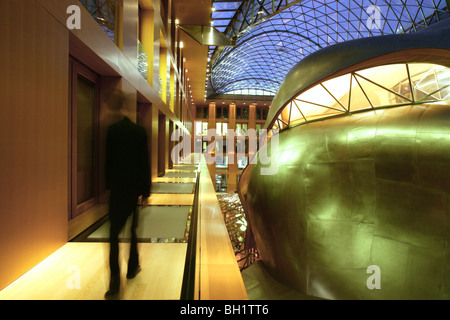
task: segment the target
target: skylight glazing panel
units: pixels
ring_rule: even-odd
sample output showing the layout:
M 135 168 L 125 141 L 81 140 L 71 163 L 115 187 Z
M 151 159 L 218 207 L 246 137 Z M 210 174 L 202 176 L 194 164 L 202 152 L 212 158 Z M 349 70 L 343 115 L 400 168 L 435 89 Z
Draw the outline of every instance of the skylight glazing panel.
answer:
M 234 2 L 213 2 L 213 5 L 216 10 L 235 10 L 239 9 L 239 8 L 242 3 L 242 1 L 236 1 Z
M 316 1 L 304 0 L 284 10 L 265 21 L 255 25 L 250 29 L 238 37 L 236 47 L 229 50 L 223 50 L 214 62 L 212 78 L 214 86 L 218 93 L 226 93 L 227 83 L 238 83 L 244 87 L 249 75 L 270 79 L 270 83 L 280 85 L 289 70 L 304 57 L 321 48 L 340 42 L 370 36 L 414 31 L 429 21 L 433 15 L 437 16 L 447 6 L 444 0 L 410 0 L 406 2 L 398 0 L 387 1 L 373 0 L 356 1 L 352 0 L 337 1 L 331 0 Z M 257 3 L 253 0 L 247 2 L 234 26 L 236 32 L 242 31 L 251 23 L 255 22 L 255 7 L 259 10 L 262 3 L 265 11 L 272 12 L 273 8 L 280 5 L 280 1 L 265 1 L 261 0 Z M 368 19 L 380 19 L 370 29 L 368 26 Z M 230 72 L 225 72 L 224 66 L 231 68 Z M 251 39 L 249 46 L 245 43 Z M 284 0 L 281 6 L 285 5 Z
M 224 33 L 226 30 L 227 26 L 215 26 L 216 29 L 220 32 Z
M 230 19 L 234 16 L 235 12 L 233 11 L 219 11 L 215 10 L 217 11 L 212 12 L 212 19 L 227 19 L 229 23 L 229 19 Z

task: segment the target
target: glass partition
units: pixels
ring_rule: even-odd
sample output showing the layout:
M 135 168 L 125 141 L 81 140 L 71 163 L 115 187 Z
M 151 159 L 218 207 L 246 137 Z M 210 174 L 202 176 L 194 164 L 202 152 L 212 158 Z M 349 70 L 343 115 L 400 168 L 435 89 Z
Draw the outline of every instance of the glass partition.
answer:
M 148 78 L 148 56 L 144 48 L 139 40 L 138 41 L 138 70 L 142 77 L 147 80 Z
M 81 4 L 85 7 L 100 26 L 110 38 L 113 42 L 117 43 L 116 35 L 117 23 L 117 7 L 116 0 L 80 0 Z
M 215 188 L 216 192 L 227 192 L 227 175 L 225 174 L 216 174 L 215 177 Z
M 370 109 L 400 105 L 426 103 L 450 99 L 450 69 L 444 66 L 422 63 L 411 63 L 409 64 L 396 64 L 386 65 L 355 71 L 320 83 L 293 97 L 281 112 L 274 124 L 274 128 L 283 129 L 289 126 L 327 117 Z
M 228 156 L 224 155 L 225 156 L 216 156 L 215 159 L 215 164 L 217 169 L 228 169 Z

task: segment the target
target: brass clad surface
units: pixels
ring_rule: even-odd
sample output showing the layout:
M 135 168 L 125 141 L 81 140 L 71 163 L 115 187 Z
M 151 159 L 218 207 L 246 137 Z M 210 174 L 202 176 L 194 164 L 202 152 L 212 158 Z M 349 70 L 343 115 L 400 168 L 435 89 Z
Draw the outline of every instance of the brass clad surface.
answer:
M 229 39 L 222 33 L 213 27 L 205 25 L 179 25 L 180 30 L 181 29 L 194 39 L 201 45 L 216 46 L 235 46 L 235 41 Z
M 279 132 L 279 150 L 269 153 L 278 165 L 278 171 L 272 175 L 261 175 L 261 168 L 270 166 L 259 162 L 248 166 L 241 177 L 239 192 L 250 221 L 262 262 L 271 275 L 284 284 L 303 293 L 329 299 L 450 299 L 450 259 L 449 242 L 450 214 L 449 210 L 450 176 L 450 104 L 442 103 L 387 108 L 318 121 Z M 372 273 L 367 268 L 373 265 L 380 267 L 380 289 L 369 289 L 367 282 Z M 273 148 L 273 138 L 267 145 L 269 151 Z

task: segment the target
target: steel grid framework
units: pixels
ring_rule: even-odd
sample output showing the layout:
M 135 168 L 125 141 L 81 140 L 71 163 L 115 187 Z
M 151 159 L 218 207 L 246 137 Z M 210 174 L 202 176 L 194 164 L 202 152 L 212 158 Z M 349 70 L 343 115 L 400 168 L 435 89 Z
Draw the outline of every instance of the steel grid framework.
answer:
M 294 65 L 310 54 L 322 48 L 338 43 L 354 39 L 382 35 L 412 32 L 419 30 L 448 17 L 447 2 L 443 0 L 365 0 L 361 1 L 347 0 L 343 1 L 329 0 L 278 1 L 272 0 L 252 0 L 248 1 L 214 1 L 217 13 L 215 23 L 216 28 L 222 28 L 216 21 L 229 21 L 229 25 L 222 31 L 229 37 L 236 37 L 236 47 L 226 47 L 213 59 L 211 72 L 209 81 L 216 94 L 223 94 L 243 89 L 252 89 L 275 94 L 287 74 Z M 230 20 L 232 10 L 235 14 Z

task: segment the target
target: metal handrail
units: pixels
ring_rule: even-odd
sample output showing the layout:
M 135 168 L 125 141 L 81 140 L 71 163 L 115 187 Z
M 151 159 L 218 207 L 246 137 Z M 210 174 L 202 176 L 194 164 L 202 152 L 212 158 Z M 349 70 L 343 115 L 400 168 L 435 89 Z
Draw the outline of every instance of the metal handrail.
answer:
M 188 243 L 184 271 L 183 280 L 180 298 L 182 300 L 194 300 L 195 296 L 195 286 L 196 264 L 197 231 L 198 223 L 199 201 L 199 189 L 200 169 L 198 172 L 196 179 L 193 208 L 192 213 L 188 239 Z

